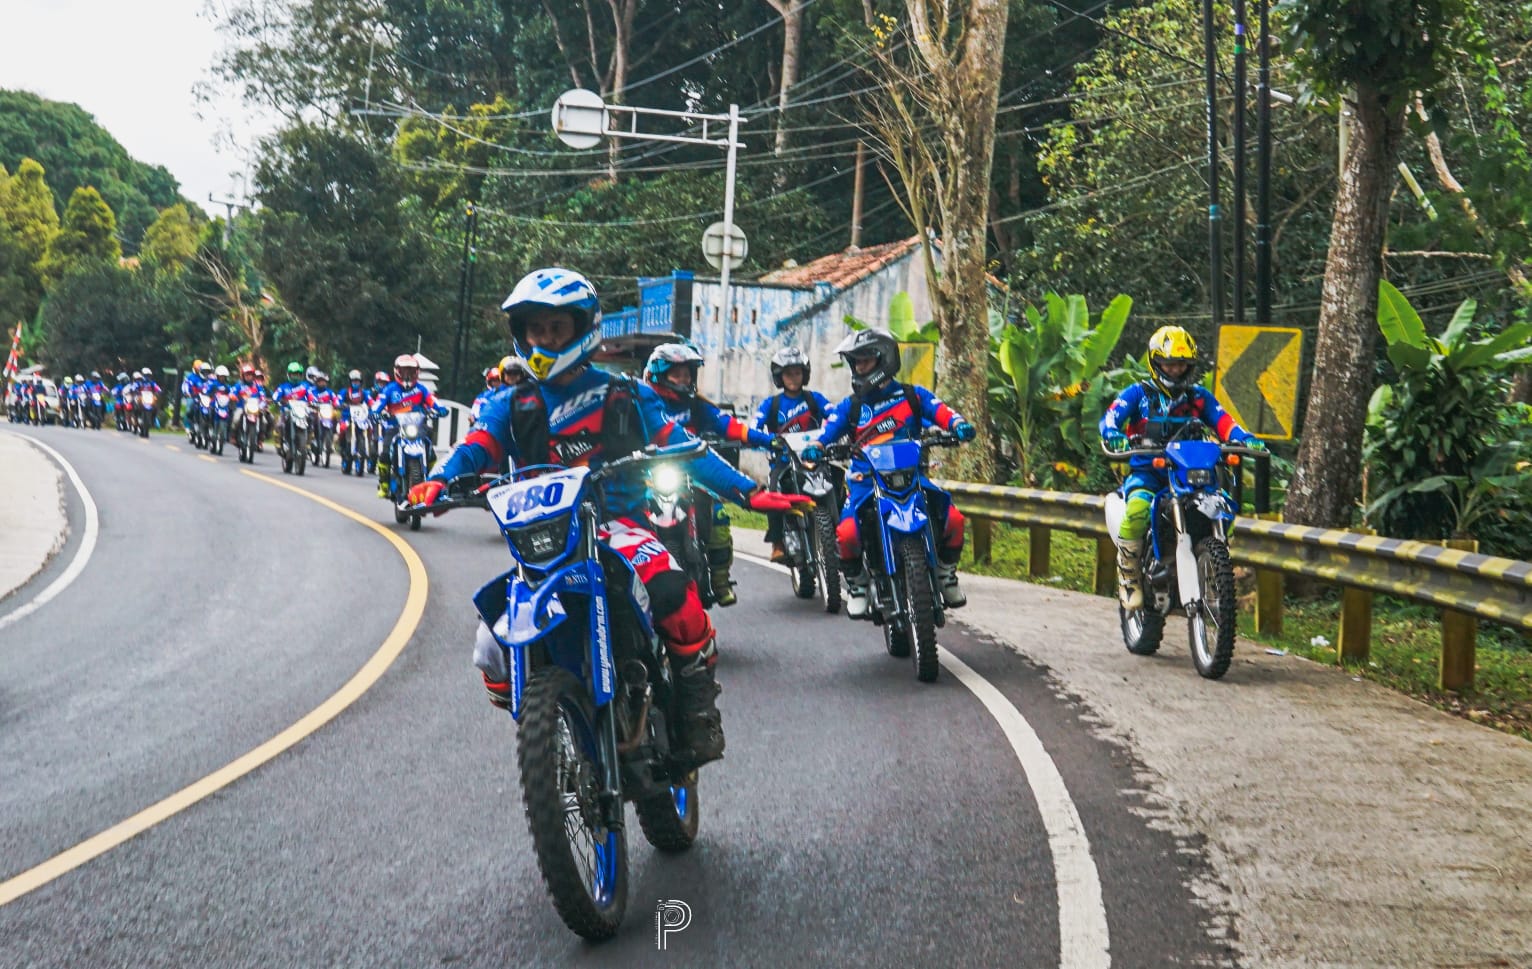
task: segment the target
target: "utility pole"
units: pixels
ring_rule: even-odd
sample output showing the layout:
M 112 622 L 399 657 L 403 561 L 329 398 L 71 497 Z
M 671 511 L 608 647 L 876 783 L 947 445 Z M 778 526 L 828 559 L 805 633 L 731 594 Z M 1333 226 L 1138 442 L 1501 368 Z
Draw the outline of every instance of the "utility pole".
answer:
M 1246 45 L 1247 37 L 1245 0 L 1234 0 L 1234 97 L 1232 131 L 1234 146 L 1233 203 L 1233 282 L 1232 323 L 1242 325 L 1245 320 L 1246 199 L 1245 195 L 1246 141 L 1246 88 L 1247 82 Z
M 466 204 L 464 243 L 460 274 L 460 283 L 457 313 L 457 328 L 454 342 L 451 375 L 451 388 L 455 397 L 461 397 L 461 366 L 467 351 L 467 319 L 472 297 L 473 267 L 476 260 L 476 235 L 477 215 L 475 203 L 470 202 Z
M 1204 0 L 1204 43 L 1206 63 L 1206 105 L 1209 200 L 1208 214 L 1209 234 L 1209 278 L 1212 326 L 1212 331 L 1215 336 L 1215 360 L 1216 356 L 1216 335 L 1223 322 L 1223 304 L 1221 250 L 1221 221 L 1217 103 L 1216 43 L 1213 0 Z
M 864 184 L 864 167 L 865 143 L 859 140 L 856 147 L 851 225 L 850 248 L 855 250 L 859 247 L 862 229 Z
M 235 210 L 243 210 L 251 207 L 247 201 L 231 197 L 217 198 L 210 193 L 207 200 L 214 204 L 224 205 L 226 212 L 226 220 L 223 230 L 223 244 L 226 249 L 229 245 Z

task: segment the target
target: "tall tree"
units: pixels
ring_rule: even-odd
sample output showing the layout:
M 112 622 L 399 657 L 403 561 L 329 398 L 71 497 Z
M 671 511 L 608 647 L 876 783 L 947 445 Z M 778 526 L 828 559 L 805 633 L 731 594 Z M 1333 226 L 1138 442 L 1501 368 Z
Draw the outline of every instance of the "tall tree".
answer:
M 930 295 L 941 338 L 938 380 L 944 394 L 981 427 L 988 424 L 987 364 L 989 352 L 987 242 L 996 113 L 1009 4 L 1004 0 L 906 0 L 907 19 L 901 24 L 889 16 L 869 25 L 877 38 L 874 50 L 884 80 L 869 120 L 880 141 L 879 148 L 902 182 L 904 211 L 921 234 L 939 238 L 939 264 L 934 245 L 922 246 Z M 993 476 L 994 460 L 986 448 L 969 448 L 960 453 L 955 473 L 966 480 L 987 481 Z
M 140 249 L 140 257 L 145 264 L 153 268 L 175 272 L 185 267 L 197 250 L 198 237 L 185 204 L 178 204 L 164 209 L 145 232 Z
M 94 188 L 87 186 L 73 192 L 66 207 L 59 233 L 53 237 L 44 260 L 44 275 L 51 282 L 56 282 L 79 264 L 102 262 L 117 263 L 123 253 L 116 233 L 117 225 L 114 213 Z
M 1311 78 L 1316 94 L 1349 106 L 1354 119 L 1349 147 L 1341 167 L 1322 293 L 1313 371 L 1304 434 L 1284 511 L 1287 521 L 1336 528 L 1350 524 L 1359 488 L 1362 440 L 1368 400 L 1374 384 L 1378 294 L 1390 201 L 1407 112 L 1419 91 L 1429 98 L 1441 82 L 1466 14 L 1465 0 L 1374 0 L 1365 4 L 1337 4 L 1330 0 L 1283 0 L 1279 12 L 1289 25 L 1295 57 Z

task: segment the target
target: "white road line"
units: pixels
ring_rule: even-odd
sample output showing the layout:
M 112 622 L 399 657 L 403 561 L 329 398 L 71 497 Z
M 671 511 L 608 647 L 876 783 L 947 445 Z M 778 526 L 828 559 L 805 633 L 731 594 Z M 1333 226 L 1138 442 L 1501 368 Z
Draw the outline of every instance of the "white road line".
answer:
M 99 524 L 97 508 L 88 490 L 73 466 L 55 449 L 30 435 L 17 434 L 22 438 L 47 452 L 63 467 L 78 493 L 85 509 L 85 525 L 82 540 L 73 559 L 64 571 L 44 590 L 24 605 L 0 618 L 0 630 L 37 610 L 65 590 L 83 571 L 96 545 Z
M 1083 824 L 1056 765 L 1023 715 L 995 686 L 947 650 L 939 647 L 941 663 L 986 707 L 1004 732 L 1022 767 L 1047 832 L 1057 888 L 1060 932 L 1060 969 L 1107 969 L 1111 964 L 1108 927 L 1100 880 Z M 757 556 L 736 551 L 735 556 L 786 574 L 790 569 Z

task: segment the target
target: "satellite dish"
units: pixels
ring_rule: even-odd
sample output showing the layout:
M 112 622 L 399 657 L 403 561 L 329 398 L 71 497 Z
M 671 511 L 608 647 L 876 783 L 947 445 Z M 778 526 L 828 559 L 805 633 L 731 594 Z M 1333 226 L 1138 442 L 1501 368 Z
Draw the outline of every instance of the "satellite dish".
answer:
M 702 248 L 705 259 L 715 269 L 721 269 L 725 252 L 724 237 L 725 222 L 720 221 L 712 224 L 704 232 L 702 239 Z M 729 225 L 729 235 L 730 243 L 727 248 L 730 270 L 738 269 L 748 255 L 748 241 L 744 232 L 737 224 Z
M 551 113 L 552 128 L 560 140 L 573 149 L 581 150 L 596 147 L 606 135 L 606 106 L 600 95 L 590 90 L 576 88 L 565 92 L 556 100 Z

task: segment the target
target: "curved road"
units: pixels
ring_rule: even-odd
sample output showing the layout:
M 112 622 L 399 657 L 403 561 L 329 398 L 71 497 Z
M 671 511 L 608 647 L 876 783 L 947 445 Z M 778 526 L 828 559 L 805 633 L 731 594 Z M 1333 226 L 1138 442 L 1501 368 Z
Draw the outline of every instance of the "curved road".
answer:
M 488 514 L 460 510 L 405 534 L 365 484 L 322 469 L 289 479 L 267 451 L 254 469 L 342 505 L 407 536 L 430 575 L 425 615 L 400 657 L 350 708 L 271 762 L 90 861 L 0 907 L 0 967 L 190 965 L 249 966 L 762 965 L 1116 966 L 1233 965 L 1189 885 L 1206 875 L 1196 848 L 1152 827 L 1142 813 L 1131 757 L 1098 739 L 1022 659 L 950 624 L 940 642 L 1028 720 L 1061 776 L 1088 842 L 1109 938 L 1109 957 L 1062 946 L 1060 900 L 1080 897 L 1079 885 L 1057 885 L 1048 824 L 1002 724 L 948 669 L 933 687 L 916 683 L 908 663 L 885 657 L 878 632 L 792 598 L 785 575 L 742 560 L 740 606 L 718 612 L 728 757 L 703 772 L 703 836 L 689 854 L 665 858 L 634 837 L 628 919 L 618 940 L 592 947 L 567 932 L 547 901 L 527 839 L 514 763 L 515 724 L 486 702 L 471 662 L 473 590 L 504 568 L 508 556 Z M 35 432 L 74 465 L 100 505 L 100 539 L 81 577 L 54 600 L 0 633 L 0 885 L 245 754 L 316 708 L 370 659 L 399 619 L 412 582 L 405 560 L 385 539 L 334 510 L 246 473 L 232 456 L 209 461 L 168 435 L 149 440 L 49 428 Z M 653 906 L 662 898 L 688 902 L 694 921 L 656 951 Z M 77 538 L 0 612 L 17 608 L 68 564 Z

